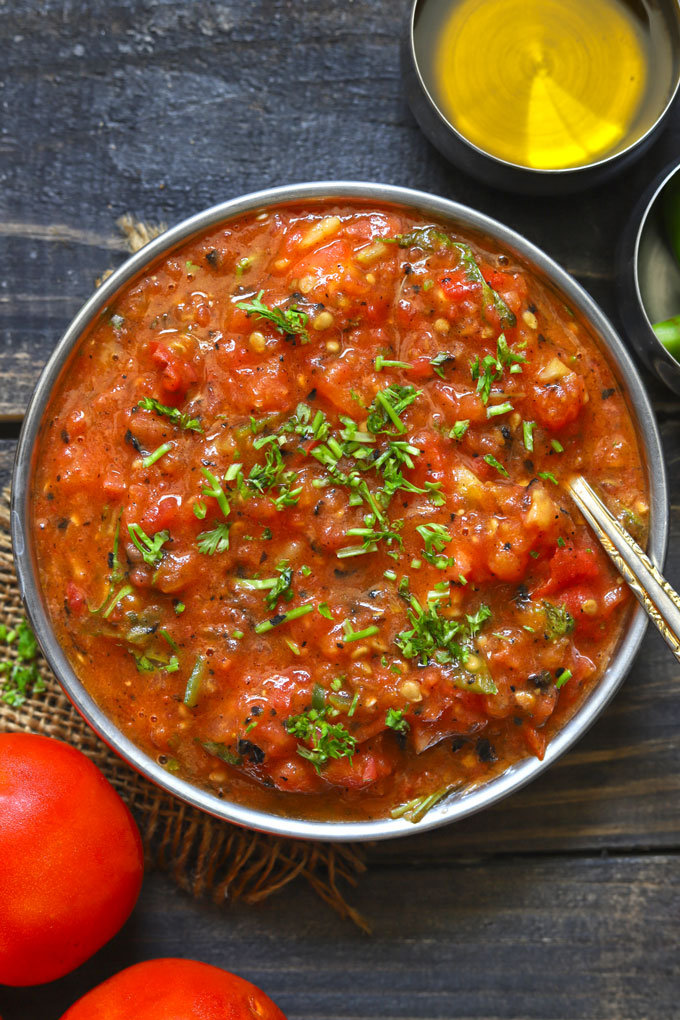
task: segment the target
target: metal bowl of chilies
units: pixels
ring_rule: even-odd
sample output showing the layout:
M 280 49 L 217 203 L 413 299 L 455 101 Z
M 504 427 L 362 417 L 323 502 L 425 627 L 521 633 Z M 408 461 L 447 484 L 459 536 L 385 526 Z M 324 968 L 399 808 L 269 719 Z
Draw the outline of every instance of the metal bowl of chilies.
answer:
M 186 241 L 220 223 L 249 212 L 292 202 L 336 199 L 386 203 L 418 209 L 424 216 L 450 222 L 453 228 L 476 231 L 514 252 L 529 270 L 561 292 L 571 308 L 584 320 L 605 354 L 620 383 L 637 429 L 643 461 L 646 465 L 650 504 L 650 534 L 648 551 L 654 563 L 663 564 L 669 528 L 667 486 L 659 436 L 649 401 L 630 357 L 607 318 L 579 284 L 537 247 L 510 229 L 483 214 L 453 202 L 418 191 L 373 183 L 330 182 L 300 184 L 270 189 L 221 203 L 182 221 L 127 260 L 87 301 L 57 344 L 39 380 L 28 407 L 18 447 L 13 485 L 12 532 L 19 584 L 30 621 L 46 657 L 70 700 L 98 735 L 137 771 L 180 799 L 215 816 L 254 829 L 292 837 L 337 841 L 385 839 L 431 829 L 475 813 L 523 786 L 550 766 L 586 731 L 614 695 L 630 667 L 645 631 L 647 618 L 638 605 L 631 612 L 621 640 L 601 680 L 548 745 L 543 761 L 530 757 L 513 764 L 501 774 L 476 787 L 454 791 L 415 825 L 399 817 L 357 822 L 311 821 L 267 813 L 224 800 L 173 775 L 133 744 L 101 710 L 79 680 L 55 636 L 40 588 L 32 536 L 31 483 L 42 424 L 54 389 L 69 364 L 70 358 L 90 324 L 127 284 Z

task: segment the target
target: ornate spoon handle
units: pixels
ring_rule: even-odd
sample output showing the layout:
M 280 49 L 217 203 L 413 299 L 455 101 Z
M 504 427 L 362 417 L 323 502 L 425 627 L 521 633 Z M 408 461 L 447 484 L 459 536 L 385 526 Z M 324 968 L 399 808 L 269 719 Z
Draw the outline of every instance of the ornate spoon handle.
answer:
M 607 508 L 595 491 L 582 476 L 574 476 L 568 484 L 569 491 L 580 510 L 597 535 L 603 547 L 676 656 L 680 661 L 680 597 L 665 579 L 658 569 Z

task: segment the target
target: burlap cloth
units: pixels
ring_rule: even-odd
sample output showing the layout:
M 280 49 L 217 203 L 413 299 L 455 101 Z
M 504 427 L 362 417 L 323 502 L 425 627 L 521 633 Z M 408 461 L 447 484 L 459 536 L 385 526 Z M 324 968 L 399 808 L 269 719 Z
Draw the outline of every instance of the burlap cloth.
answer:
M 208 896 L 219 904 L 240 900 L 253 904 L 273 894 L 297 878 L 305 878 L 322 899 L 367 932 L 369 928 L 360 914 L 346 902 L 340 887 L 343 882 L 354 886 L 365 867 L 360 849 L 355 846 L 291 840 L 255 833 L 213 818 L 168 795 L 131 769 L 95 735 L 69 702 L 42 656 L 38 664 L 45 683 L 45 691 L 30 695 L 20 707 L 11 707 L 0 698 L 0 731 L 27 730 L 60 739 L 80 749 L 94 761 L 129 806 L 139 826 L 145 850 L 147 868 L 157 868 L 169 873 L 179 886 L 196 897 Z M 10 627 L 17 625 L 24 616 L 14 569 L 9 531 L 8 491 L 0 499 L 0 621 Z M 117 222 L 131 250 L 136 250 L 165 228 L 151 228 L 126 216 Z M 10 645 L 4 657 L 11 660 L 15 653 Z

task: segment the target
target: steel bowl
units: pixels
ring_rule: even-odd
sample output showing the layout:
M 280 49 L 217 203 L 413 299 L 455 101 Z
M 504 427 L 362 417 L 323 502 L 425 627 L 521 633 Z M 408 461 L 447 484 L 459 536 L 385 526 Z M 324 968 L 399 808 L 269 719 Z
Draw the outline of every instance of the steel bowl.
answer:
M 651 324 L 680 314 L 680 266 L 672 250 L 667 236 L 663 212 L 663 203 L 668 190 L 680 188 L 680 165 L 676 162 L 662 171 L 639 200 L 622 235 L 618 252 L 617 279 L 621 318 L 626 334 L 641 358 L 660 380 L 676 393 L 680 395 L 680 364 L 669 352 L 655 334 Z
M 637 427 L 650 495 L 650 536 L 648 549 L 653 562 L 663 565 L 669 527 L 667 487 L 660 440 L 649 401 L 631 359 L 609 321 L 585 291 L 548 256 L 518 234 L 485 215 L 451 201 L 413 190 L 371 183 L 321 182 L 274 188 L 224 202 L 179 223 L 135 254 L 104 282 L 81 309 L 57 345 L 42 374 L 31 399 L 20 436 L 13 482 L 12 533 L 19 585 L 29 618 L 47 659 L 69 699 L 98 735 L 136 770 L 172 794 L 213 815 L 250 828 L 286 836 L 334 841 L 381 839 L 422 832 L 469 815 L 500 800 L 543 772 L 585 732 L 616 692 L 632 662 L 646 629 L 647 617 L 639 605 L 631 613 L 619 645 L 601 680 L 548 746 L 544 759 L 530 758 L 519 761 L 498 776 L 475 788 L 456 791 L 430 811 L 417 826 L 403 819 L 348 822 L 322 822 L 290 818 L 256 810 L 222 799 L 173 775 L 133 744 L 101 710 L 80 682 L 55 636 L 40 588 L 32 534 L 31 484 L 42 428 L 53 391 L 68 368 L 70 359 L 89 326 L 125 285 L 188 240 L 218 224 L 250 212 L 292 202 L 337 199 L 385 203 L 417 209 L 424 217 L 451 222 L 452 228 L 482 233 L 516 256 L 530 271 L 559 291 L 570 307 L 585 321 L 607 357 L 621 385 Z
M 402 66 L 407 100 L 419 125 L 427 137 L 449 161 L 485 183 L 504 190 L 533 195 L 569 194 L 603 182 L 638 159 L 656 139 L 666 124 L 669 112 L 680 87 L 680 6 L 676 0 L 660 0 L 653 4 L 663 15 L 672 55 L 672 68 L 670 85 L 658 108 L 656 117 L 645 132 L 621 149 L 591 163 L 572 167 L 553 169 L 537 169 L 510 162 L 491 154 L 470 141 L 452 125 L 436 101 L 428 74 L 427 57 L 420 51 L 417 28 L 424 9 L 431 0 L 413 0 L 408 17 L 402 45 Z M 648 73 L 654 74 L 658 67 L 651 61 Z

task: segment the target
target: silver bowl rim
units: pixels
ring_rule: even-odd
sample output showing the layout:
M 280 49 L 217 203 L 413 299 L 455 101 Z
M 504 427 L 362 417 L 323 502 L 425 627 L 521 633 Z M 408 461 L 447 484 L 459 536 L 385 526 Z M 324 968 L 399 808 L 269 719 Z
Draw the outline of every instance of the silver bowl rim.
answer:
M 18 445 L 12 489 L 11 528 L 19 586 L 31 625 L 50 665 L 70 700 L 96 733 L 134 769 L 171 794 L 212 815 L 255 830 L 297 838 L 336 841 L 378 840 L 424 832 L 478 811 L 525 785 L 558 759 L 593 722 L 619 688 L 645 633 L 647 618 L 640 606 L 635 608 L 621 642 L 601 680 L 574 715 L 549 743 L 543 760 L 526 757 L 483 785 L 456 794 L 435 806 L 417 825 L 403 819 L 330 822 L 302 819 L 260 811 L 220 798 L 171 774 L 130 741 L 101 710 L 78 679 L 54 635 L 41 594 L 31 539 L 30 514 L 30 485 L 40 427 L 54 387 L 75 346 L 91 322 L 121 288 L 161 256 L 193 237 L 222 222 L 252 211 L 302 201 L 343 199 L 385 203 L 417 210 L 423 214 L 484 235 L 511 250 L 552 283 L 588 323 L 627 392 L 629 408 L 638 427 L 641 451 L 647 467 L 650 496 L 650 526 L 649 555 L 660 566 L 664 561 L 669 529 L 667 482 L 659 434 L 649 400 L 632 361 L 612 325 L 586 291 L 550 257 L 519 234 L 490 217 L 448 199 L 403 187 L 356 181 L 319 181 L 270 188 L 222 202 L 182 221 L 135 253 L 103 283 L 76 314 L 44 368 L 28 406 Z
M 640 280 L 640 249 L 646 226 L 651 217 L 664 190 L 674 177 L 680 173 L 680 162 L 676 161 L 664 168 L 652 183 L 642 197 L 632 217 L 632 222 L 636 224 L 635 229 L 632 253 L 632 277 L 635 299 L 645 322 L 647 323 L 649 340 L 672 366 L 676 367 L 678 363 L 655 334 L 652 323 L 642 296 Z
M 624 148 L 616 151 L 603 158 L 584 164 L 559 168 L 536 168 L 520 163 L 515 163 L 494 155 L 473 142 L 457 129 L 443 112 L 424 80 L 415 44 L 415 22 L 417 9 L 429 0 L 413 0 L 408 20 L 408 54 L 422 91 L 443 127 L 447 128 L 458 141 L 466 146 L 480 158 L 486 159 L 503 170 L 519 172 L 535 178 L 575 178 L 606 167 L 619 160 L 624 160 L 639 148 L 644 147 L 648 139 L 658 130 L 670 111 L 680 88 L 680 53 L 676 52 L 677 61 L 674 85 L 664 106 L 648 129 Z M 667 5 L 669 14 L 675 13 L 678 31 L 680 34 L 680 7 L 675 3 Z M 675 50 L 680 51 L 680 46 L 676 44 Z

